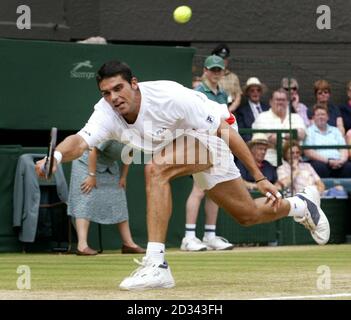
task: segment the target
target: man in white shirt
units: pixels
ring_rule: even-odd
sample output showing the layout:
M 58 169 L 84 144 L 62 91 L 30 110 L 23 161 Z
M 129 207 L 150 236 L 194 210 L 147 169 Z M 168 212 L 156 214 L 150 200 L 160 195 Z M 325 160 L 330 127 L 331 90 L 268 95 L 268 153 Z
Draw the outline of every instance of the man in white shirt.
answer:
M 170 81 L 159 81 L 138 83 L 128 66 L 117 61 L 112 61 L 104 64 L 97 73 L 98 86 L 103 97 L 95 106 L 94 111 L 85 127 L 76 134 L 68 137 L 56 147 L 55 158 L 57 163 L 71 161 L 77 158 L 87 149 L 105 140 L 114 139 L 153 154 L 152 158 L 145 166 L 148 242 L 146 255 L 137 271 L 122 281 L 119 288 L 126 290 L 172 288 L 175 283 L 169 267 L 164 258 L 167 229 L 172 209 L 170 181 L 179 176 L 192 174 L 196 183 L 212 199 L 241 224 L 247 226 L 276 220 L 289 215 L 308 228 L 317 243 L 324 244 L 329 240 L 329 222 L 319 206 L 319 195 L 307 188 L 304 193 L 283 200 L 277 189 L 262 175 L 245 143 L 237 132 L 230 126 L 235 120 L 226 107 L 209 100 L 204 94 L 188 89 L 177 83 Z M 253 200 L 247 190 L 234 163 L 232 153 L 236 155 L 247 168 L 255 179 L 258 188 L 266 197 Z M 45 158 L 36 163 L 36 171 L 39 176 L 45 175 L 42 169 Z
M 282 89 L 279 89 L 273 92 L 270 100 L 270 104 L 271 108 L 267 111 L 260 113 L 252 125 L 252 129 L 289 129 L 289 121 L 288 98 L 286 91 Z M 305 125 L 303 120 L 300 115 L 293 113 L 291 115 L 291 129 L 297 129 L 298 133 L 298 140 L 301 141 L 304 139 L 306 133 L 305 130 Z M 277 166 L 277 155 L 276 148 L 269 148 L 266 155 L 265 160 L 269 161 L 272 165 Z M 268 139 L 272 146 L 276 146 L 277 140 L 277 134 L 273 133 L 268 135 Z M 283 134 L 284 140 L 289 138 L 288 134 Z

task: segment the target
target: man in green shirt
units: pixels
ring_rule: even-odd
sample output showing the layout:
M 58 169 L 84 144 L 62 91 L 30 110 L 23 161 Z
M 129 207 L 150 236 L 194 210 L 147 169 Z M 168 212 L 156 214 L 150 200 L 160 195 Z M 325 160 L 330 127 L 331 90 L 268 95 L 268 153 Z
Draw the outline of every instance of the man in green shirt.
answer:
M 208 197 L 206 197 L 205 209 L 206 215 L 204 236 L 202 241 L 196 237 L 196 222 L 200 205 L 205 194 L 194 182 L 192 191 L 187 200 L 186 207 L 186 217 L 185 236 L 182 241 L 181 250 L 190 251 L 219 250 L 231 250 L 234 246 L 222 237 L 216 236 L 216 225 L 218 213 L 218 205 Z M 224 61 L 220 56 L 212 55 L 205 60 L 203 74 L 203 80 L 199 86 L 194 89 L 203 93 L 209 98 L 209 99 L 221 104 L 227 104 L 227 95 L 219 86 L 219 82 L 224 75 L 224 70 L 225 68 Z

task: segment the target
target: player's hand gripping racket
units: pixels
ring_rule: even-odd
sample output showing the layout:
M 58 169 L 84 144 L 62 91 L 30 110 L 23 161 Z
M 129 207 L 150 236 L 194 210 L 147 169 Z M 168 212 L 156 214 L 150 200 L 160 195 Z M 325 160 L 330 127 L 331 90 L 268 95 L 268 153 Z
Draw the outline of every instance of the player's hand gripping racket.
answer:
M 54 152 L 56 147 L 57 137 L 57 129 L 56 127 L 52 127 L 50 135 L 50 141 L 48 150 L 45 163 L 43 167 L 43 171 L 45 172 L 45 177 L 46 179 L 50 179 L 52 175 L 53 167 L 55 159 L 54 156 Z

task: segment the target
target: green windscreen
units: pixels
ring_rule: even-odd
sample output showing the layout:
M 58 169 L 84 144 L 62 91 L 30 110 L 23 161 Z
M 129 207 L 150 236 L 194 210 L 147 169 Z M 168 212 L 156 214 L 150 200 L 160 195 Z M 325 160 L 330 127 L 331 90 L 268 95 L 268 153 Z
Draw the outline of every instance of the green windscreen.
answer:
M 126 45 L 100 45 L 69 43 L 0 39 L 0 129 L 28 129 L 39 130 L 48 129 L 54 126 L 62 130 L 76 130 L 81 128 L 87 120 L 100 96 L 96 86 L 95 73 L 104 62 L 115 59 L 126 62 L 132 69 L 139 81 L 158 80 L 173 80 L 181 83 L 186 86 L 191 87 L 191 69 L 193 56 L 195 52 L 194 48 Z

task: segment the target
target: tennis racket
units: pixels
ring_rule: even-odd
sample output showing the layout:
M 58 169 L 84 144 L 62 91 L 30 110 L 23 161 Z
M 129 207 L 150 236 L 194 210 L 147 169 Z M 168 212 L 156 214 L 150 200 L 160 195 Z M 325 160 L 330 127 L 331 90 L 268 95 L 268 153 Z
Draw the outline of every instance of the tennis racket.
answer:
M 54 162 L 54 152 L 56 147 L 57 137 L 57 129 L 56 127 L 52 127 L 51 129 L 50 136 L 50 141 L 47 154 L 46 159 L 43 170 L 45 173 L 45 177 L 46 179 L 50 179 L 52 175 L 53 166 Z

